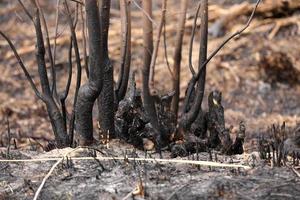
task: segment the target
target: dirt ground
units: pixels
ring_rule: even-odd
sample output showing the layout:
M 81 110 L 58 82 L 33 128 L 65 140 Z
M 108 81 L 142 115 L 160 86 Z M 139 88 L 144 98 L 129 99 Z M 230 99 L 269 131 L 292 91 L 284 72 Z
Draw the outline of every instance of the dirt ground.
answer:
M 257 150 L 257 137 L 270 134 L 267 127 L 285 122 L 291 135 L 300 120 L 300 79 L 293 79 L 300 71 L 300 9 L 278 15 L 257 15 L 248 29 L 238 37 L 228 43 L 208 65 L 207 76 L 206 95 L 213 90 L 222 91 L 226 125 L 233 126 L 233 132 L 238 129 L 239 122 L 244 121 L 247 129 L 246 134 L 245 149 L 248 154 Z M 258 159 L 255 169 L 247 170 L 203 167 L 199 170 L 196 166 L 177 164 L 137 164 L 122 162 L 101 162 L 105 169 L 96 161 L 75 161 L 71 167 L 60 164 L 48 181 L 39 199 L 122 199 L 137 186 L 140 176 L 146 186 L 146 197 L 152 199 L 300 199 L 300 178 L 289 168 L 272 168 Z M 8 141 L 6 116 L 9 116 L 10 128 L 13 140 L 22 152 L 11 150 L 12 158 L 34 158 L 43 156 L 59 156 L 58 150 L 39 154 L 42 150 L 41 146 L 54 139 L 44 105 L 36 97 L 5 40 L 0 37 L 0 145 L 3 158 Z M 35 43 L 34 28 L 16 1 L 0 0 L 0 29 L 9 36 L 18 50 L 32 77 L 39 87 L 38 74 L 35 59 Z M 55 162 L 47 162 L 7 164 L 0 162 L 0 199 L 31 199 L 42 179 Z M 140 68 L 142 61 L 141 51 L 142 45 L 141 12 L 133 4 L 132 57 L 132 66 L 138 72 L 137 81 L 139 87 L 141 77 Z M 65 85 L 67 68 L 66 64 L 69 34 L 66 21 L 62 19 L 59 29 L 60 36 L 57 52 L 57 75 L 60 89 Z M 184 41 L 181 77 L 181 98 L 183 98 L 188 81 L 192 76 L 188 68 L 188 46 L 190 38 L 192 17 L 195 12 L 197 1 L 192 0 L 189 6 Z M 115 77 L 117 77 L 120 54 L 120 21 L 116 6 L 112 12 L 109 36 L 109 52 L 115 67 Z M 161 46 L 157 61 L 155 83 L 157 90 L 163 93 L 171 90 L 171 76 L 167 68 L 162 47 Z M 176 24 L 179 10 L 178 1 L 170 1 L 167 13 L 167 51 L 172 65 L 172 59 Z M 225 35 L 220 37 L 209 36 L 209 53 L 219 46 L 225 38 L 239 29 L 246 23 L 249 15 L 240 15 L 225 24 Z M 210 21 L 210 27 L 227 14 L 215 14 L 221 9 L 225 10 L 242 3 L 255 1 L 241 1 L 213 0 L 210 5 L 211 12 L 218 17 Z M 50 35 L 54 35 L 55 21 L 55 1 L 41 1 L 44 8 L 49 28 Z M 117 156 L 123 155 L 125 149 L 133 149 L 120 141 L 113 141 L 110 149 L 103 148 L 105 153 Z M 225 157 L 221 155 L 219 159 L 236 160 L 236 162 L 248 165 L 249 158 L 245 158 L 246 154 L 242 156 Z M 199 48 L 199 34 L 197 34 L 194 45 L 193 56 L 194 65 L 197 66 L 197 59 Z M 159 5 L 154 5 L 154 19 L 158 22 L 160 14 Z M 282 67 L 290 66 L 288 74 L 275 70 Z M 68 106 L 72 105 L 72 90 L 67 102 Z M 203 152 L 200 159 L 209 160 L 208 155 Z M 272 76 L 265 70 L 270 65 Z M 79 31 L 78 37 L 81 46 L 82 37 Z M 140 157 L 144 157 L 143 152 L 138 152 Z M 87 78 L 83 72 L 83 83 Z M 165 153 L 164 157 L 169 158 L 169 154 Z M 205 100 L 203 107 L 207 107 Z

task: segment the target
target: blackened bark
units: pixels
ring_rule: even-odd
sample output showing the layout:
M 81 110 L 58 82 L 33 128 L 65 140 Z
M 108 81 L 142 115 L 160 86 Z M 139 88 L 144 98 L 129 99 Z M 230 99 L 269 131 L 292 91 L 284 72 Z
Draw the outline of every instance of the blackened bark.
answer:
M 63 116 L 58 107 L 53 97 L 49 84 L 49 80 L 47 74 L 45 59 L 45 51 L 44 40 L 41 26 L 40 15 L 40 10 L 35 2 L 33 0 L 32 2 L 35 8 L 35 15 L 33 18 L 21 1 L 19 0 L 19 2 L 26 13 L 33 23 L 35 28 L 36 36 L 36 58 L 38 67 L 38 71 L 41 84 L 42 88 L 42 93 L 39 92 L 36 86 L 30 76 L 26 68 L 12 43 L 5 34 L 0 31 L 0 34 L 6 39 L 14 53 L 20 65 L 23 70 L 25 75 L 32 87 L 36 95 L 40 99 L 46 104 L 46 108 L 49 116 L 56 142 L 56 146 L 60 148 L 68 146 L 70 144 L 68 135 L 67 134 L 66 125 Z
M 163 0 L 162 5 L 161 17 L 160 22 L 158 28 L 156 39 L 154 46 L 154 47 L 151 59 L 150 69 L 150 73 L 149 77 L 150 81 L 150 85 L 153 89 L 154 85 L 155 69 L 157 56 L 159 47 L 162 30 L 164 26 L 166 13 L 167 1 L 168 0 Z
M 120 70 L 116 91 L 117 103 L 121 101 L 124 97 L 127 89 L 130 70 L 131 58 L 131 16 L 130 1 L 126 0 L 120 0 L 121 23 L 122 33 L 121 59 Z
M 300 134 L 297 136 L 296 136 L 294 140 L 296 145 L 300 148 Z
M 209 142 L 212 148 L 214 148 L 221 144 L 221 142 L 227 140 L 226 136 L 223 137 L 223 133 L 225 133 L 225 126 L 224 109 L 221 103 L 222 97 L 221 93 L 218 91 L 214 91 L 212 92 L 211 92 L 208 98 L 208 104 L 209 108 L 207 116 L 207 126 L 210 134 L 209 137 Z
M 72 51 L 73 47 L 72 42 L 72 36 L 70 39 L 70 43 L 68 55 L 68 78 L 65 90 L 59 94 L 59 97 L 61 105 L 62 112 L 63 118 L 65 125 L 66 127 L 67 125 L 67 115 L 66 102 L 65 102 L 67 97 L 69 93 L 70 88 L 72 79 Z M 70 132 L 69 133 L 71 142 L 70 140 L 71 145 L 72 143 L 72 138 Z
M 98 119 L 100 126 L 101 133 L 108 134 L 109 131 L 109 135 L 110 139 L 115 137 L 114 118 L 115 109 L 114 102 L 114 98 L 113 77 L 113 67 L 111 64 L 109 59 L 108 58 L 103 62 L 105 62 L 103 66 L 104 73 L 103 74 L 103 87 L 100 95 L 98 99 Z
M 94 103 L 99 95 L 101 91 L 102 87 L 103 75 L 102 63 L 104 58 L 103 51 L 101 44 L 101 35 L 100 26 L 99 11 L 97 3 L 97 0 L 86 0 L 85 4 L 89 42 L 89 82 L 80 87 L 78 94 L 78 99 L 77 99 L 75 115 L 76 121 L 76 130 L 78 134 L 79 144 L 82 145 L 90 145 L 93 141 L 93 132 L 92 111 Z
M 37 51 L 36 55 L 40 80 L 47 110 L 50 119 L 57 144 L 58 147 L 65 147 L 69 145 L 69 136 L 68 138 L 66 127 L 64 122 L 63 117 L 56 103 L 55 102 L 50 89 L 47 73 L 45 61 L 45 50 L 43 37 L 41 28 L 39 12 L 38 9 L 36 12 L 35 27 L 37 42 Z
M 110 139 L 111 138 L 115 137 L 114 118 L 114 97 L 113 74 L 113 67 L 110 61 L 108 53 L 108 32 L 109 28 L 110 6 L 110 0 L 102 0 L 99 6 L 100 12 L 100 17 L 101 39 L 101 45 L 103 52 L 103 61 L 101 67 L 103 70 L 103 85 L 101 93 L 98 99 L 98 119 L 100 126 L 101 132 L 106 134 L 109 132 Z
M 66 0 L 64 2 L 65 8 L 67 12 L 69 25 L 71 33 L 71 43 L 73 44 L 74 48 L 75 55 L 76 61 L 77 70 L 76 85 L 75 92 L 74 96 L 73 107 L 71 115 L 69 122 L 69 132 L 71 146 L 73 143 L 74 135 L 75 115 L 76 106 L 79 90 L 81 83 L 81 75 L 82 71 L 81 62 L 77 39 L 76 33 L 75 28 L 76 30 L 76 21 L 73 25 L 72 15 L 71 14 Z M 70 60 L 70 63 L 72 63 L 72 60 Z M 71 57 L 68 59 L 72 59 Z
M 143 102 L 146 113 L 150 120 L 151 125 L 154 129 L 159 130 L 159 126 L 157 114 L 154 101 L 153 98 L 150 93 L 149 84 L 150 67 L 152 54 L 153 52 L 153 29 L 151 20 L 147 17 L 152 17 L 152 0 L 147 0 L 149 1 L 142 1 L 142 6 L 144 10 L 147 14 L 143 13 L 143 39 L 144 43 L 143 58 L 144 62 L 142 72 L 142 85 L 143 93 L 142 91 Z
M 51 68 L 51 72 L 52 80 L 51 90 L 54 96 L 57 98 L 58 94 L 57 96 L 56 82 L 56 78 L 55 65 L 50 44 L 50 41 L 48 29 L 47 25 L 42 8 L 40 7 L 39 0 L 36 0 L 35 3 L 35 4 L 38 8 L 42 22 L 42 25 L 44 29 L 44 31 L 46 38 L 46 42 L 48 55 L 50 63 Z
M 54 98 L 50 98 L 46 100 L 46 104 L 48 115 L 49 116 L 53 131 L 55 136 L 55 140 L 58 148 L 61 148 L 69 146 L 70 144 L 69 136 L 67 134 L 67 130 L 66 125 L 63 118 L 62 114 L 60 112 L 58 107 L 53 99 Z
M 175 51 L 173 59 L 174 60 L 173 73 L 174 74 L 173 81 L 173 89 L 175 93 L 173 97 L 171 108 L 176 117 L 177 121 L 180 92 L 180 73 L 181 65 L 180 67 L 182 55 L 182 44 L 184 33 L 185 28 L 186 14 L 188 2 L 188 0 L 181 0 L 181 11 L 180 11 L 178 27 L 177 31 L 176 40 Z
M 201 25 L 200 32 L 201 36 L 200 41 L 200 45 L 198 70 L 201 71 L 198 81 L 198 84 L 196 90 L 196 94 L 195 99 L 191 108 L 187 113 L 183 114 L 183 116 L 180 122 L 180 125 L 184 128 L 188 128 L 194 122 L 198 115 L 201 110 L 201 106 L 203 98 L 205 86 L 206 70 L 206 66 L 203 66 L 203 69 L 201 69 L 202 64 L 205 63 L 207 56 L 207 47 L 208 25 L 208 4 L 207 0 L 204 0 L 201 5 L 200 11 L 201 15 Z

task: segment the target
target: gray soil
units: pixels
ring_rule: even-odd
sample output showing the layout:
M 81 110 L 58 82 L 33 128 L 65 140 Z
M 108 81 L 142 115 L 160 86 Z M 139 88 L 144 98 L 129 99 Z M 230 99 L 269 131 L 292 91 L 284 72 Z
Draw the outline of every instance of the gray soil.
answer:
M 252 166 L 250 169 L 198 166 L 189 164 L 128 161 L 79 160 L 65 159 L 57 166 L 42 189 L 38 199 L 161 199 L 281 199 L 300 199 L 300 178 L 290 167 L 272 168 L 259 158 L 256 153 L 232 156 L 223 156 L 213 152 L 212 161 L 217 161 L 221 163 L 231 163 Z M 0 199 L 32 199 L 43 179 L 56 161 L 44 161 L 40 162 L 0 163 Z M 145 157 L 145 153 L 137 150 L 134 152 L 132 147 L 115 140 L 110 148 L 100 147 L 101 153 L 97 151 L 97 156 L 112 156 Z M 59 157 L 69 151 L 69 149 L 55 150 L 42 154 L 35 151 L 11 151 L 9 157 L 15 159 L 27 159 Z M 90 157 L 95 154 L 93 150 L 81 150 L 69 155 L 72 157 Z M 140 182 L 145 195 L 137 194 L 132 196 L 132 191 L 136 190 Z M 199 160 L 209 160 L 209 153 L 200 153 Z M 158 154 L 148 153 L 147 157 L 159 158 Z M 163 158 L 170 158 L 170 154 L 164 151 Z M 2 149 L 2 156 L 6 155 L 6 149 Z M 188 159 L 195 159 L 197 155 L 191 155 Z

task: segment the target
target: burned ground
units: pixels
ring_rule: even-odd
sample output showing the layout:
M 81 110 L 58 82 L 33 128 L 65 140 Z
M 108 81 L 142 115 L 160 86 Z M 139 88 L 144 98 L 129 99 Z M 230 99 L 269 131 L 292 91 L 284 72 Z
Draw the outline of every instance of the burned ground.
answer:
M 203 109 L 208 109 L 207 97 L 210 92 L 216 89 L 222 91 L 222 95 L 226 127 L 233 126 L 231 134 L 234 138 L 242 120 L 246 126 L 245 150 L 248 154 L 258 150 L 257 138 L 262 135 L 271 135 L 267 128 L 274 124 L 286 122 L 288 134 L 292 135 L 294 129 L 300 121 L 300 89 L 299 78 L 300 64 L 299 55 L 300 49 L 299 45 L 300 41 L 299 10 L 278 15 L 265 16 L 258 14 L 247 31 L 227 44 L 207 67 L 207 83 Z M 94 161 L 74 161 L 74 168 L 60 165 L 55 171 L 46 184 L 42 194 L 43 199 L 77 199 L 89 198 L 94 198 L 111 199 L 124 197 L 135 188 L 139 180 L 139 172 L 146 186 L 146 194 L 153 199 L 185 199 L 206 198 L 238 199 L 242 198 L 257 199 L 296 199 L 300 196 L 299 185 L 299 177 L 289 168 L 272 168 L 259 160 L 254 169 L 247 171 L 203 167 L 199 170 L 196 166 L 167 164 L 146 164 L 147 177 L 145 177 L 144 164 L 139 163 L 134 170 L 134 163 L 101 163 L 107 170 L 102 171 L 101 165 Z M 36 152 L 30 152 L 26 150 L 42 150 L 41 146 L 54 139 L 44 105 L 35 97 L 6 42 L 1 37 L 0 42 L 0 110 L 0 145 L 5 147 L 8 142 L 6 116 L 10 122 L 12 150 L 14 141 L 21 152 L 12 151 L 11 156 L 15 158 L 30 158 L 49 155 L 44 153 L 40 155 Z M 39 85 L 37 71 L 34 59 L 34 34 L 32 26 L 16 1 L 0 1 L 0 29 L 9 35 L 19 51 L 35 82 Z M 53 165 L 53 161 L 47 162 L 12 164 L 0 164 L 1 189 L 0 198 L 32 198 L 43 177 Z M 142 60 L 141 55 L 142 43 L 141 24 L 139 10 L 135 8 L 133 12 L 132 67 L 137 70 L 137 86 L 141 87 L 141 72 Z M 181 80 L 181 98 L 183 98 L 188 81 L 191 76 L 188 67 L 188 45 L 191 31 L 192 17 L 195 11 L 196 1 L 189 6 L 184 41 Z M 62 21 L 58 48 L 57 75 L 61 87 L 65 84 L 67 68 L 66 62 L 68 41 L 67 21 Z M 120 20 L 117 10 L 112 15 L 109 37 L 109 53 L 114 65 L 119 62 L 120 52 Z M 164 55 L 161 47 L 157 60 L 155 83 L 156 89 L 162 93 L 169 93 L 171 86 L 171 76 L 166 66 Z M 211 53 L 226 37 L 241 27 L 247 19 L 247 15 L 241 15 L 225 24 L 226 35 L 216 38 L 210 36 L 208 49 Z M 170 3 L 171 8 L 167 16 L 167 39 L 168 52 L 171 56 L 173 52 L 175 30 L 174 26 L 178 12 L 175 4 Z M 210 7 L 216 19 L 223 18 L 222 9 L 230 9 L 233 3 L 240 3 L 240 1 L 221 1 L 214 1 Z M 105 149 L 107 153 L 119 156 L 124 154 L 125 148 L 133 149 L 122 142 L 114 141 L 110 145 L 110 149 Z M 50 33 L 54 33 L 55 7 L 53 0 L 53 6 L 47 6 L 46 13 L 49 21 Z M 226 158 L 246 165 L 247 158 L 241 156 L 231 156 Z M 199 38 L 196 36 L 193 54 L 197 58 Z M 209 154 L 202 153 L 199 160 L 209 160 Z M 154 12 L 154 18 L 158 21 L 160 12 Z M 172 157 L 167 153 L 163 153 L 164 158 Z M 210 26 L 217 20 L 211 19 Z M 72 98 L 66 102 L 69 107 Z M 1 152 L 6 155 L 6 147 Z M 139 151 L 140 157 L 144 157 L 143 153 Z M 95 118 L 93 127 L 97 127 Z M 88 191 L 83 195 L 82 190 Z

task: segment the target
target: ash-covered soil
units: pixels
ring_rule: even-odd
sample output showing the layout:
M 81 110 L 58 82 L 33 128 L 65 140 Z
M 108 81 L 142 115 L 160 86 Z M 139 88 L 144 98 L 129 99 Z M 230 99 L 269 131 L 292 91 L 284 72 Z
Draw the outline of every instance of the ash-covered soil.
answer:
M 300 38 L 299 15 L 297 11 L 275 14 L 269 13 L 265 15 L 257 14 L 248 29 L 241 35 L 228 43 L 207 66 L 207 75 L 206 96 L 215 89 L 222 91 L 226 125 L 233 126 L 233 131 L 238 129 L 239 121 L 244 121 L 247 129 L 246 150 L 253 150 L 256 136 L 268 134 L 267 128 L 273 124 L 280 124 L 284 122 L 292 130 L 300 121 L 300 86 L 299 81 L 294 78 L 300 72 L 299 49 Z M 27 148 L 34 145 L 39 149 L 49 141 L 54 139 L 45 107 L 35 96 L 6 41 L 0 38 L 0 67 L 1 71 L 0 82 L 0 145 L 6 146 L 8 141 L 6 117 L 9 117 L 11 132 L 19 148 Z M 39 85 L 38 75 L 35 59 L 35 43 L 33 26 L 17 1 L 0 1 L 0 29 L 8 35 L 16 46 L 34 81 Z M 142 58 L 141 54 L 142 44 L 141 14 L 139 9 L 132 5 L 132 62 L 133 70 L 137 70 L 136 80 L 139 88 L 141 83 L 141 74 Z M 63 88 L 66 82 L 67 64 L 67 57 L 69 33 L 65 19 L 61 13 L 61 21 L 58 30 L 59 36 L 58 40 L 56 68 L 57 73 L 58 87 Z M 109 52 L 115 68 L 115 77 L 118 77 L 120 58 L 120 20 L 117 7 L 113 7 L 109 36 Z M 188 66 L 188 49 L 193 18 L 197 2 L 192 2 L 189 6 L 182 56 L 181 85 L 181 96 L 183 100 L 186 87 L 191 75 Z M 166 64 L 162 45 L 157 58 L 155 85 L 159 93 L 168 93 L 171 89 L 171 77 Z M 173 1 L 168 4 L 170 8 L 167 13 L 167 48 L 169 60 L 172 66 L 173 49 L 178 13 L 177 9 L 179 1 Z M 248 16 L 242 14 L 224 24 L 226 34 L 218 38 L 209 37 L 208 49 L 210 53 L 226 38 L 246 23 Z M 211 28 L 218 19 L 225 18 L 227 13 L 223 12 L 234 6 L 239 6 L 242 1 L 228 1 L 218 0 L 210 3 Z M 42 2 L 49 28 L 50 37 L 55 31 L 55 1 Z M 195 38 L 193 53 L 194 66 L 197 66 L 197 59 L 199 48 L 199 33 Z M 71 109 L 75 82 L 73 81 L 71 91 L 66 103 Z M 159 6 L 155 5 L 154 10 L 154 20 L 159 20 L 160 14 Z M 78 39 L 81 47 L 82 39 L 80 30 L 78 30 Z M 207 98 L 204 97 L 203 107 L 207 108 Z M 264 3 L 271 5 L 273 1 L 264 1 L 260 6 Z M 84 71 L 82 83 L 87 79 Z M 244 4 L 253 1 L 243 1 Z M 95 127 L 97 127 L 95 118 Z
M 212 160 L 221 163 L 241 164 L 251 166 L 251 169 L 198 166 L 189 164 L 130 161 L 111 160 L 105 161 L 95 159 L 89 160 L 72 160 L 70 157 L 89 157 L 98 156 L 144 158 L 159 158 L 159 156 L 150 152 L 146 153 L 137 150 L 135 151 L 129 146 L 114 140 L 108 150 L 106 146 L 96 147 L 102 152 L 91 150 L 80 150 L 68 155 L 69 159 L 64 159 L 54 170 L 42 189 L 38 199 L 145 199 L 216 199 L 300 199 L 300 177 L 289 167 L 273 168 L 259 158 L 257 153 L 234 156 L 224 156 L 213 152 Z M 0 183 L 0 199 L 32 199 L 43 179 L 56 161 L 0 163 L 1 170 Z M 9 157 L 15 159 L 58 158 L 73 149 L 68 148 L 40 154 L 35 151 L 11 151 Z M 208 153 L 202 153 L 198 155 L 198 159 L 204 161 L 211 160 Z M 197 160 L 197 154 L 190 155 L 189 159 Z M 169 153 L 163 152 L 163 158 L 170 158 Z M 6 149 L 1 149 L 2 155 L 6 153 Z
M 145 190 L 145 199 L 300 199 L 300 178 L 294 170 L 299 173 L 299 168 L 294 169 L 287 167 L 271 167 L 271 164 L 259 159 L 256 146 L 258 137 L 271 134 L 267 128 L 273 124 L 281 124 L 285 121 L 291 135 L 300 120 L 300 82 L 294 78 L 300 70 L 300 36 L 299 17 L 299 10 L 278 15 L 256 16 L 247 31 L 227 44 L 209 64 L 207 70 L 206 96 L 211 91 L 217 89 L 222 92 L 226 126 L 233 126 L 232 135 L 238 130 L 239 122 L 244 120 L 246 127 L 245 154 L 238 156 L 225 156 L 205 153 L 199 154 L 199 160 L 207 161 L 211 160 L 221 162 L 248 165 L 254 168 L 249 170 L 217 167 L 208 167 L 185 164 L 86 160 L 82 161 L 74 160 L 68 163 L 65 159 L 53 172 L 42 189 L 39 199 L 124 199 L 132 199 L 131 193 L 141 183 Z M 59 157 L 69 150 L 55 150 L 46 153 L 42 151 L 41 146 L 54 139 L 44 105 L 36 98 L 7 43 L 0 37 L 0 135 L 1 159 L 27 159 L 47 157 Z M 32 199 L 34 194 L 55 161 L 40 162 L 0 163 L 0 199 Z M 0 0 L 0 29 L 8 35 L 16 46 L 34 81 L 40 86 L 35 58 L 35 39 L 33 26 L 16 1 Z M 141 53 L 142 45 L 141 12 L 135 7 L 133 11 L 132 48 L 132 67 L 137 70 L 137 85 L 140 86 L 142 58 Z M 66 21 L 62 20 L 59 29 L 60 36 L 58 40 L 57 68 L 58 88 L 63 88 L 66 82 L 68 41 L 69 35 Z M 194 14 L 197 2 L 193 0 L 189 7 L 188 20 L 185 31 L 181 77 L 181 97 L 183 98 L 186 87 L 191 75 L 188 66 L 188 47 Z M 115 77 L 117 77 L 120 57 L 120 19 L 114 7 L 110 27 L 109 53 L 115 67 Z M 156 69 L 155 86 L 162 94 L 171 90 L 171 76 L 167 68 L 162 46 L 159 51 Z M 170 64 L 172 61 L 175 31 L 178 13 L 178 1 L 169 1 L 170 8 L 167 14 L 167 48 Z M 116 141 L 112 141 L 109 148 L 98 146 L 104 154 L 97 153 L 98 156 L 131 156 L 146 157 L 144 152 L 136 151 L 136 155 L 132 153 L 132 146 Z M 249 17 L 241 14 L 224 25 L 226 29 L 225 35 L 218 38 L 209 37 L 209 52 L 213 51 L 228 36 L 243 26 Z M 214 0 L 210 5 L 211 13 L 216 15 L 216 19 L 210 20 L 210 26 L 226 15 L 220 14 L 232 6 L 245 1 Z M 46 14 L 50 35 L 54 35 L 55 15 L 55 1 L 41 1 Z M 199 48 L 199 34 L 196 35 L 193 53 L 193 62 L 196 67 Z M 6 117 L 10 121 L 11 141 L 11 150 L 8 156 L 6 147 L 8 143 L 7 124 Z M 77 157 L 94 155 L 93 151 L 76 152 Z M 155 6 L 154 19 L 158 21 L 160 16 L 159 6 Z M 72 91 L 66 105 L 71 108 L 73 91 Z M 169 152 L 163 152 L 163 158 L 170 158 Z M 147 156 L 158 158 L 158 154 L 148 153 Z M 197 159 L 197 155 L 190 155 L 189 159 Z M 78 39 L 81 46 L 82 38 L 79 32 Z M 138 194 L 134 199 L 144 199 Z M 83 82 L 87 79 L 83 73 Z M 14 141 L 18 149 L 14 150 Z M 205 100 L 203 107 L 208 107 Z M 270 2 L 274 0 L 266 0 L 262 2 Z M 98 136 L 96 128 L 94 136 Z M 75 82 L 71 82 L 74 88 Z

